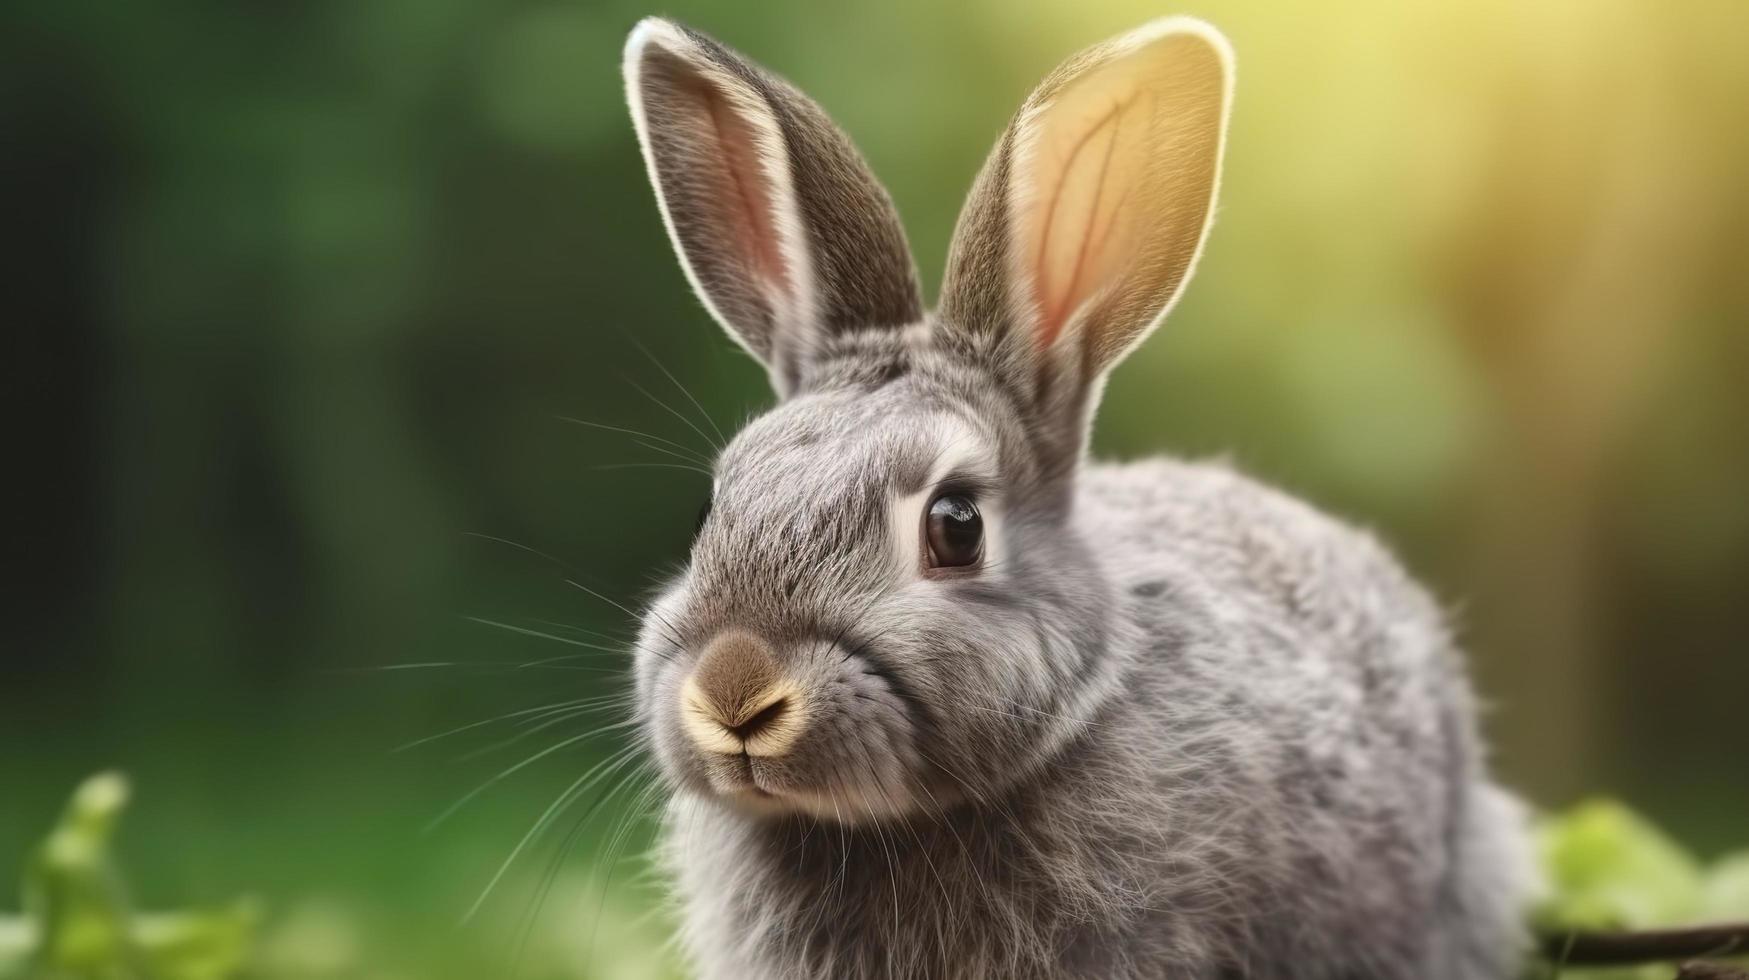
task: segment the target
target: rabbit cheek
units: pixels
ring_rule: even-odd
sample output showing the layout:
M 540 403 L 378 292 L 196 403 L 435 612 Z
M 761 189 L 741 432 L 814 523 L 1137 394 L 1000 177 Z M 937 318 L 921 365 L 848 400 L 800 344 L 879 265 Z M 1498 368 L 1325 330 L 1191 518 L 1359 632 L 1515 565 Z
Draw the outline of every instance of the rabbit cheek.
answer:
M 868 670 L 858 657 L 844 657 L 838 661 L 837 675 L 824 687 L 829 716 L 820 720 L 810 753 L 795 760 L 799 768 L 805 762 L 807 783 L 819 788 L 807 794 L 813 813 L 853 823 L 901 814 L 915 808 L 912 772 L 917 770 L 911 722 L 902 704 L 881 675 Z

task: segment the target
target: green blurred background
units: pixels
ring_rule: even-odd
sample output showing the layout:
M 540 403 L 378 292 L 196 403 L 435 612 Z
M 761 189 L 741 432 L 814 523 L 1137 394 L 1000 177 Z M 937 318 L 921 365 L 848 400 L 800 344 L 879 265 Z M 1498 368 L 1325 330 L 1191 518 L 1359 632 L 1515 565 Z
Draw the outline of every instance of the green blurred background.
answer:
M 637 854 L 649 835 L 622 793 L 580 824 L 587 800 L 523 857 L 469 926 L 456 924 L 550 799 L 624 742 L 610 731 L 559 749 L 502 779 L 433 831 L 431 819 L 507 766 L 616 717 L 614 708 L 538 731 L 510 719 L 397 754 L 397 745 L 504 712 L 619 690 L 620 657 L 486 626 L 470 616 L 595 642 L 572 628 L 625 636 L 627 617 L 566 579 L 630 604 L 682 553 L 706 483 L 685 470 L 618 466 L 667 460 L 620 435 L 560 421 L 574 416 L 704 447 L 670 371 L 724 429 L 770 402 L 762 378 L 689 296 L 658 221 L 620 96 L 619 46 L 638 16 L 665 12 L 717 35 L 805 87 L 853 134 L 894 195 L 932 295 L 957 207 L 985 151 L 1032 84 L 1072 50 L 1166 12 L 1200 13 L 1228 32 L 1239 53 L 1239 85 L 1220 217 L 1197 279 L 1169 324 L 1114 377 L 1098 429 L 1101 453 L 1217 455 L 1384 533 L 1456 612 L 1488 699 L 1499 770 L 1542 806 L 1617 793 L 1708 854 L 1749 833 L 1749 58 L 1749 5 L 1739 0 L 1499 0 L 1143 3 L 1130 1 L 667 4 L 394 0 L 140 4 L 74 0 L 8 7 L 0 37 L 0 115 L 7 233 L 8 612 L 0 635 L 0 882 L 14 881 L 72 785 L 91 770 L 123 768 L 139 789 L 119 846 L 144 906 L 262 896 L 273 940 L 303 956 L 307 976 L 478 977 L 523 976 L 622 978 L 665 971 L 665 930 Z

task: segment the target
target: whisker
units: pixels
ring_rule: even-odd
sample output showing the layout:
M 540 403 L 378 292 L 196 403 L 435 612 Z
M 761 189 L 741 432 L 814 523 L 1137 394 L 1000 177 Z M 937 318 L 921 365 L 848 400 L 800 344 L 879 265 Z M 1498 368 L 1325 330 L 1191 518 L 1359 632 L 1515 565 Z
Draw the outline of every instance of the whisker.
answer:
M 618 649 L 624 649 L 632 643 L 631 639 L 625 637 L 555 621 L 530 617 L 530 621 L 539 623 L 546 626 L 585 636 L 590 636 L 606 642 L 619 644 Z
M 499 536 L 483 532 L 471 531 L 462 531 L 463 536 L 475 538 L 503 545 L 517 549 L 540 558 L 567 571 L 571 571 L 571 566 L 566 562 L 548 553 L 528 545 Z
M 622 811 L 610 836 L 604 864 L 606 871 L 600 890 L 596 913 L 590 931 L 590 937 L 586 947 L 593 955 L 596 939 L 615 871 L 621 858 L 623 848 L 629 840 L 629 834 L 635 820 L 643 814 L 653 791 L 659 784 L 652 776 L 634 796 Z M 625 779 L 625 784 L 629 784 L 639 776 L 635 770 Z
M 569 707 L 585 708 L 592 711 L 607 707 L 630 706 L 636 699 L 635 691 L 625 690 L 579 700 Z M 518 726 L 532 724 L 539 717 L 528 717 L 515 722 Z
M 612 606 L 634 620 L 640 619 L 638 614 L 623 604 L 573 579 L 566 579 L 567 584 Z M 664 629 L 668 639 L 678 648 L 684 649 L 685 644 L 680 641 L 678 633 L 669 622 L 652 608 L 649 613 Z
M 596 654 L 576 654 L 572 655 L 562 655 L 524 663 L 516 665 L 517 670 L 541 668 L 554 664 L 560 664 L 566 661 L 590 658 L 595 658 Z M 592 668 L 597 672 L 618 675 L 623 675 L 626 671 L 626 667 L 622 666 L 617 668 L 602 667 Z
M 597 471 L 617 471 L 635 469 L 670 469 L 681 470 L 699 474 L 709 478 L 715 477 L 712 472 L 700 466 L 683 463 L 645 462 L 625 462 L 623 463 L 601 464 L 591 467 Z
M 711 415 L 684 384 L 682 384 L 652 352 L 640 342 L 628 336 L 627 338 L 680 392 L 692 405 L 717 434 L 720 444 L 727 444 L 728 438 L 717 425 Z
M 666 448 L 661 445 L 634 438 L 636 444 L 644 448 L 690 463 L 697 463 L 702 467 L 709 462 L 691 453 L 684 453 Z
M 462 618 L 475 623 L 519 634 L 552 641 L 581 648 L 610 653 L 625 653 L 623 649 L 605 646 L 560 636 L 548 632 L 476 616 L 469 615 Z M 541 664 L 546 661 L 536 661 Z
M 555 416 L 560 421 L 606 431 L 610 431 L 664 445 L 677 452 L 687 454 L 681 458 L 688 458 L 705 465 L 709 464 L 710 460 L 684 444 L 659 436 L 633 429 L 566 416 Z
M 624 779 L 614 789 L 598 797 L 573 825 L 556 852 L 526 913 L 524 923 L 518 939 L 512 967 L 512 978 L 520 974 L 520 969 L 529 936 L 533 930 L 534 923 L 565 859 L 573 848 L 581 832 L 601 806 L 613 797 L 624 784 Z M 618 754 L 623 757 L 609 770 L 609 774 L 623 768 L 626 763 L 636 759 L 634 751 L 640 747 L 634 744 Z
M 944 912 L 953 906 L 950 892 L 941 874 L 929 852 L 929 847 L 916 827 L 907 819 L 901 817 L 894 822 L 896 840 L 899 830 L 907 832 L 915 846 L 915 852 L 921 856 L 937 883 L 942 896 Z M 900 809 L 895 806 L 893 796 L 882 779 L 873 759 L 865 750 L 864 755 L 867 760 L 870 774 L 873 778 L 872 784 L 878 791 L 888 807 L 896 812 Z M 944 942 L 939 948 L 947 948 Z M 938 940 L 940 927 L 938 923 Z
M 567 805 L 596 782 L 600 776 L 605 775 L 603 768 L 620 757 L 628 757 L 637 747 L 629 745 L 587 770 L 553 801 L 518 842 L 462 918 L 463 925 L 472 920 L 515 861 L 528 845 Z
M 529 726 L 519 733 L 488 746 L 465 753 L 452 760 L 457 763 L 471 761 L 523 741 L 540 732 L 562 724 L 576 720 L 610 705 L 575 708 L 543 720 L 531 719 Z M 618 730 L 637 724 L 638 720 L 634 718 L 599 726 L 591 731 L 592 735 Z
M 930 802 L 934 809 L 939 824 L 946 829 L 954 840 L 968 869 L 988 902 L 994 902 L 993 894 L 969 848 L 955 827 L 951 818 L 945 808 L 929 789 L 925 780 L 916 779 L 917 787 Z M 944 886 L 944 899 L 946 894 Z
M 388 672 L 480 666 L 502 666 L 502 664 L 493 664 L 478 662 L 416 662 L 412 663 L 373 665 L 333 669 L 332 673 L 354 674 Z
M 894 922 L 894 935 L 898 935 L 901 919 L 900 904 L 895 855 L 888 849 L 886 836 L 881 824 L 870 806 L 864 798 L 863 805 L 870 818 L 870 825 L 876 836 L 887 864 L 892 895 Z
M 1074 724 L 1078 724 L 1096 728 L 1103 728 L 1104 726 L 1089 719 L 1079 719 L 1068 716 L 1056 714 L 997 695 L 993 695 L 997 700 L 1005 702 L 1019 709 L 1029 711 L 1042 716 Z M 1017 714 L 1011 717 L 1021 718 Z
M 491 673 L 498 670 L 510 672 L 530 666 L 544 665 L 548 661 L 542 661 L 531 664 L 508 661 L 445 661 L 361 666 L 346 668 L 335 668 L 323 673 L 336 674 L 367 674 L 471 668 L 477 668 L 483 673 Z M 580 670 L 602 673 L 619 673 L 617 669 L 603 667 L 561 666 L 546 669 Z M 554 658 L 555 661 L 575 658 Z
M 404 744 L 393 749 L 391 754 L 396 754 L 467 731 L 521 716 L 566 709 L 580 704 L 590 699 L 576 699 L 568 701 L 510 712 L 506 714 L 460 726 L 434 735 L 426 736 Z
M 467 804 L 491 787 L 537 761 L 565 748 L 589 738 L 594 733 L 585 733 L 580 735 L 569 737 L 507 768 L 474 788 L 432 820 L 422 829 L 422 833 L 431 833 Z
M 718 444 L 705 432 L 683 414 L 649 391 L 634 381 L 627 379 L 627 383 L 645 397 L 675 417 L 697 434 L 711 447 L 713 451 L 720 452 L 722 446 Z

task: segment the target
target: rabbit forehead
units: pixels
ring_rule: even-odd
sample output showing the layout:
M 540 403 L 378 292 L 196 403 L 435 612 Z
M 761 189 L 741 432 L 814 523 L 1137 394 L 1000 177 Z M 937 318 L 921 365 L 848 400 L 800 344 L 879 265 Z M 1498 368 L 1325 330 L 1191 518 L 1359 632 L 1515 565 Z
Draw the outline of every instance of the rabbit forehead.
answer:
M 876 392 L 834 391 L 797 397 L 753 421 L 726 448 L 717 464 L 716 505 L 726 506 L 766 499 L 776 490 L 791 508 L 814 497 L 823 503 L 889 492 L 915 493 L 935 478 L 945 456 L 993 465 L 994 443 L 982 424 L 952 403 L 927 398 L 909 385 L 894 385 Z

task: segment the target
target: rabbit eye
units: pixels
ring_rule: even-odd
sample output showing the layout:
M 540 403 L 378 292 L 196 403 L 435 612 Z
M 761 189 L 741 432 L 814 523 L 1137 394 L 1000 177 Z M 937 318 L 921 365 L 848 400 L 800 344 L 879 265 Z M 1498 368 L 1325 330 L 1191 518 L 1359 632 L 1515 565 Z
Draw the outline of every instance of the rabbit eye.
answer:
M 961 568 L 977 564 L 983 555 L 983 521 L 975 502 L 964 494 L 949 493 L 936 497 L 929 506 L 926 516 L 926 538 L 928 546 L 930 568 Z

